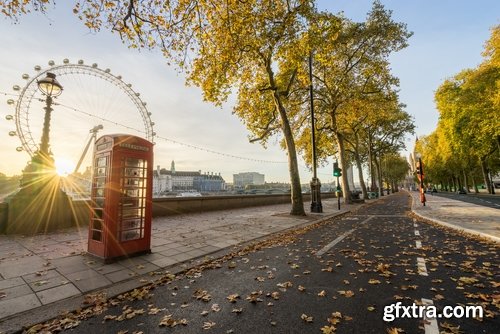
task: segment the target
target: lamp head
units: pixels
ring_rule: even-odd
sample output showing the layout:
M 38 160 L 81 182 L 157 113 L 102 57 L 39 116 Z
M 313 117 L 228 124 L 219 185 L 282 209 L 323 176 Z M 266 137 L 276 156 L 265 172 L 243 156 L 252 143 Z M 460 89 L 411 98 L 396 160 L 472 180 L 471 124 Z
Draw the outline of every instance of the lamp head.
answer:
M 47 72 L 46 76 L 44 79 L 37 81 L 38 87 L 42 93 L 48 96 L 52 97 L 59 96 L 62 92 L 63 88 L 61 84 L 56 80 L 56 75 L 53 73 Z

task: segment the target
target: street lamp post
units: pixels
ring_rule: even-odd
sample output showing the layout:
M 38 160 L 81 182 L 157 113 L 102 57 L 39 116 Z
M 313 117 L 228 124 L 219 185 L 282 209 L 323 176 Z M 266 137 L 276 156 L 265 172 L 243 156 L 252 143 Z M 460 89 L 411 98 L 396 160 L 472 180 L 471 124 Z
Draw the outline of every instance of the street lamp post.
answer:
M 63 87 L 56 79 L 55 74 L 48 72 L 44 79 L 37 81 L 38 87 L 39 89 L 45 97 L 45 109 L 43 128 L 39 149 L 32 158 L 31 163 L 27 166 L 23 172 L 22 186 L 26 186 L 34 184 L 39 184 L 43 183 L 43 179 L 47 180 L 48 173 L 52 173 L 55 169 L 54 160 L 50 151 L 49 137 L 51 114 L 52 110 L 53 98 L 58 96 L 62 93 Z
M 57 81 L 54 74 L 49 72 L 46 77 L 38 82 L 38 87 L 41 92 L 46 96 L 46 104 L 44 108 L 45 112 L 43 128 L 39 153 L 46 168 L 50 169 L 54 169 L 54 161 L 49 150 L 49 142 L 50 122 L 52 109 L 53 97 L 59 96 L 62 92 L 63 89 L 61 84 Z
M 321 192 L 321 184 L 317 176 L 316 144 L 315 139 L 315 125 L 314 106 L 313 99 L 312 66 L 312 52 L 309 56 L 309 72 L 310 84 L 309 88 L 310 94 L 310 100 L 311 122 L 312 155 L 313 177 L 310 183 L 311 191 L 311 212 L 318 213 L 322 213 Z

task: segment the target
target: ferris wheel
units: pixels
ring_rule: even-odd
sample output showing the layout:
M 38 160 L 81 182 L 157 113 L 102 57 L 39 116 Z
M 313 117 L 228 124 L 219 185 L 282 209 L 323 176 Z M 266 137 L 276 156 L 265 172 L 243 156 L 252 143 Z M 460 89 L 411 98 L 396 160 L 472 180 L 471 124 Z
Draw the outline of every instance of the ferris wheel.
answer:
M 132 85 L 124 82 L 121 76 L 112 74 L 110 69 L 100 69 L 97 64 L 88 65 L 82 60 L 72 64 L 68 59 L 64 59 L 62 64 L 56 64 L 53 60 L 48 62 L 49 67 L 43 69 L 38 65 L 34 67 L 35 72 L 33 76 L 24 73 L 22 77 L 26 82 L 25 86 L 14 85 L 13 90 L 19 93 L 17 100 L 9 99 L 8 104 L 15 107 L 15 114 L 6 116 L 7 120 L 15 121 L 16 131 L 10 131 L 9 135 L 19 137 L 21 145 L 15 149 L 20 152 L 27 152 L 32 158 L 39 149 L 39 142 L 42 132 L 44 100 L 42 95 L 38 88 L 38 82 L 49 73 L 53 73 L 64 89 L 63 93 L 54 99 L 52 115 L 50 122 L 50 146 L 56 160 L 60 157 L 70 160 L 79 165 L 84 157 L 81 153 L 83 146 L 91 138 L 95 139 L 96 129 L 101 130 L 105 133 L 124 133 L 139 136 L 153 142 L 155 134 L 153 130 L 154 123 L 151 119 L 151 114 L 146 107 L 146 103 L 141 100 L 140 95 L 132 89 Z

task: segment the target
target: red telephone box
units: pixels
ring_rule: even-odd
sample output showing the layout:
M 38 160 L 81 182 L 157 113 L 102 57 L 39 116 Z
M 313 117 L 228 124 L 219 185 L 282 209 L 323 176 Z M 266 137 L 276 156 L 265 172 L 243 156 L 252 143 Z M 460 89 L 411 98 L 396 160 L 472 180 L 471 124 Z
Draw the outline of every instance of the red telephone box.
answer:
M 89 227 L 88 252 L 109 262 L 121 257 L 126 257 L 150 252 L 151 235 L 153 159 L 153 144 L 142 138 L 129 135 L 115 134 L 103 136 L 96 141 L 93 162 L 94 167 L 91 196 L 91 215 Z

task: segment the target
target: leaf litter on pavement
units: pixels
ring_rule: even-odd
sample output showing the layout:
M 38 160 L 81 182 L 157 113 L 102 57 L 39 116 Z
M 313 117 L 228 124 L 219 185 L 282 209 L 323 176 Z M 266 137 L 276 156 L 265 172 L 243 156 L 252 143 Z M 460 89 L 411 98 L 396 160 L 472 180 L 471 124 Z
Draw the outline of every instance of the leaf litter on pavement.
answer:
M 106 315 L 103 321 L 124 321 L 146 315 L 159 316 L 158 324 L 163 327 L 188 326 L 195 320 L 174 315 L 183 307 L 188 309 L 188 300 L 172 302 L 168 305 L 154 305 L 154 289 L 167 285 L 174 294 L 169 299 L 174 300 L 182 290 L 192 290 L 191 297 L 194 302 L 208 304 L 208 309 L 190 317 L 211 317 L 211 313 L 229 312 L 237 316 L 246 313 L 240 303 L 245 301 L 258 307 L 273 307 L 282 300 L 283 295 L 296 293 L 306 298 L 324 299 L 333 309 L 342 309 L 347 301 L 353 299 L 352 303 L 364 303 L 367 312 L 378 314 L 384 306 L 377 303 L 367 303 L 355 295 L 357 290 L 361 294 L 381 286 L 390 286 L 394 278 L 402 278 L 407 283 L 394 286 L 393 300 L 415 300 L 411 291 L 418 291 L 419 285 L 413 283 L 417 272 L 412 266 L 415 255 L 425 255 L 430 258 L 430 270 L 436 271 L 446 267 L 463 270 L 450 280 L 455 282 L 457 290 L 462 290 L 468 302 L 482 305 L 486 311 L 486 317 L 495 318 L 499 308 L 499 293 L 490 294 L 477 292 L 487 286 L 496 290 L 499 286 L 493 274 L 498 268 L 497 248 L 487 244 L 479 250 L 465 249 L 466 259 L 460 262 L 451 264 L 442 254 L 452 254 L 463 249 L 452 234 L 443 245 L 427 245 L 425 249 L 419 250 L 402 242 L 404 234 L 396 235 L 399 231 L 389 230 L 380 232 L 393 233 L 399 252 L 395 255 L 384 255 L 385 245 L 375 237 L 370 237 L 363 241 L 361 237 L 354 234 L 347 238 L 343 248 L 334 252 L 328 252 L 317 260 L 322 264 L 319 273 L 333 277 L 345 267 L 350 279 L 340 279 L 339 283 L 347 287 L 353 283 L 354 289 L 339 290 L 337 286 L 329 286 L 319 290 L 307 285 L 303 279 L 313 273 L 307 263 L 321 246 L 307 240 L 305 252 L 298 246 L 301 236 L 317 227 L 331 224 L 331 220 L 282 234 L 264 241 L 250 245 L 214 260 L 208 260 L 195 267 L 176 275 L 167 273 L 152 283 L 114 298 L 93 298 L 87 308 L 66 314 L 50 322 L 36 325 L 28 329 L 26 333 L 56 332 L 75 327 L 88 318 L 100 315 L 121 304 L 139 300 L 150 302 L 147 309 L 136 309 L 124 306 L 121 313 L 114 316 Z M 244 270 L 257 272 L 248 286 L 221 296 L 208 287 L 196 287 L 197 281 L 205 270 L 228 270 L 237 273 Z M 336 311 L 332 312 L 330 317 L 320 318 L 297 306 L 297 316 L 305 323 L 317 326 L 319 333 L 335 333 L 343 326 L 349 326 L 349 322 L 357 319 Z M 256 259 L 258 251 L 282 246 L 287 253 L 274 258 Z M 439 287 L 442 282 L 435 280 L 433 284 L 434 299 L 445 304 L 446 296 L 457 291 L 444 291 Z M 290 271 L 288 274 L 271 267 L 272 260 L 286 262 Z M 201 329 L 208 331 L 217 328 L 218 324 L 210 318 L 201 321 Z M 446 321 L 443 333 L 455 333 L 456 326 Z M 405 333 L 400 327 L 387 327 L 387 333 Z M 272 327 L 280 325 L 274 319 L 269 322 Z M 477 263 L 477 256 L 489 259 Z M 369 256 L 368 247 L 374 250 L 373 256 Z M 324 243 L 330 240 L 325 236 Z M 271 282 L 279 277 L 277 282 Z M 181 282 L 188 280 L 189 284 Z

